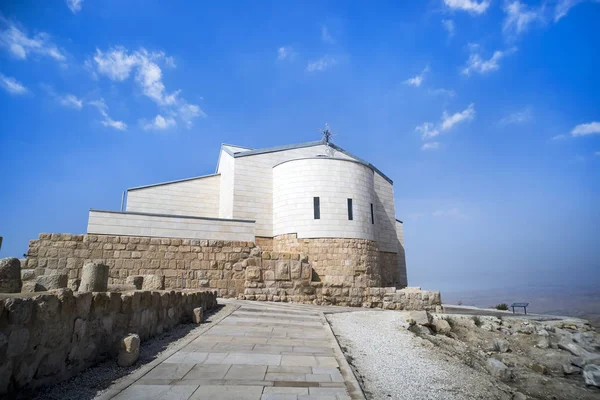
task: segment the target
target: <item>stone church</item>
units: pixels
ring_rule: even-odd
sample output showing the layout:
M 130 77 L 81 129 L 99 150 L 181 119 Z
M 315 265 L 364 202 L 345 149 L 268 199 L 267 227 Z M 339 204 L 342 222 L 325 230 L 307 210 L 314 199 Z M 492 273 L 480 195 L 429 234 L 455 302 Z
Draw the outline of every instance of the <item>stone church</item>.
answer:
M 121 211 L 90 210 L 87 231 L 88 235 L 102 235 L 254 242 L 264 250 L 307 254 L 315 277 L 328 277 L 331 285 L 367 287 L 406 287 L 407 281 L 402 222 L 396 219 L 392 180 L 374 166 L 330 142 L 328 137 L 321 141 L 259 149 L 222 144 L 214 174 L 131 188 L 124 193 Z M 353 280 L 352 284 L 346 285 L 344 280 Z

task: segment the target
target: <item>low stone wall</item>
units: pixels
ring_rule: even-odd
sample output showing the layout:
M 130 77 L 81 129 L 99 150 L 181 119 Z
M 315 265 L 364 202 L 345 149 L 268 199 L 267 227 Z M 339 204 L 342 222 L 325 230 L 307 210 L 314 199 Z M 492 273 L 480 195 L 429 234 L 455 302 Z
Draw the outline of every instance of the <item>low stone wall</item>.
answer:
M 118 354 L 120 340 L 129 333 L 137 333 L 144 340 L 159 334 L 182 322 L 192 321 L 194 308 L 201 307 L 208 311 L 216 306 L 216 293 L 211 291 L 138 291 L 123 293 L 74 293 L 67 288 L 59 291 L 43 293 L 29 297 L 6 295 L 0 296 L 0 395 L 19 390 L 57 382 L 68 378 L 101 360 Z
M 256 245 L 252 242 L 142 237 L 86 234 L 81 235 L 41 233 L 38 240 L 30 241 L 27 261 L 22 274 L 25 280 L 34 280 L 41 275 L 67 274 L 70 280 L 81 278 L 81 270 L 84 263 L 93 262 L 109 265 L 109 284 L 125 284 L 128 276 L 147 275 L 165 275 L 165 288 L 182 288 L 182 275 L 184 288 L 206 288 L 219 289 L 222 296 L 234 296 L 244 290 L 244 271 L 239 268 L 235 270 L 232 266 L 239 261 L 250 257 L 250 252 Z

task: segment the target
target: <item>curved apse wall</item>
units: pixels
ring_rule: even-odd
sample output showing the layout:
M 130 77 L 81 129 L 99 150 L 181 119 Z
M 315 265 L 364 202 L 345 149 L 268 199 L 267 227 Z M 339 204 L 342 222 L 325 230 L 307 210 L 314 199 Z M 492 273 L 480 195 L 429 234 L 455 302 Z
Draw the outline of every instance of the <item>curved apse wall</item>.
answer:
M 376 240 L 376 226 L 371 221 L 371 204 L 375 204 L 374 173 L 372 169 L 356 161 L 324 157 L 289 160 L 273 167 L 273 236 L 291 233 L 297 233 L 298 238 L 356 238 Z M 314 219 L 313 204 L 313 197 L 320 197 L 320 219 Z M 353 220 L 348 220 L 348 208 L 347 201 L 352 198 Z

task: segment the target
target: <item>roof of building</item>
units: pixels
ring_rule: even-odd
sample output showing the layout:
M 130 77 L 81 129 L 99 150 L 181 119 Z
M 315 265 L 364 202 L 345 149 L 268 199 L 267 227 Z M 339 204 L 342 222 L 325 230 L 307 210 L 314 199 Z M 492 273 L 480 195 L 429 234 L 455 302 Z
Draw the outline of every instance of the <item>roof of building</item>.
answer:
M 235 158 L 244 157 L 262 154 L 282 151 L 308 147 L 311 147 L 326 144 L 322 139 L 318 141 L 306 142 L 297 144 L 278 146 L 260 149 L 251 149 L 246 147 L 226 144 L 222 144 L 221 149 L 228 153 L 230 155 Z M 387 181 L 392 184 L 394 184 L 392 180 L 372 164 L 356 156 L 333 143 L 329 142 L 329 146 L 336 150 L 344 154 L 367 166 L 377 173 Z M 236 152 L 232 151 L 229 147 L 245 149 L 242 151 Z M 217 164 L 217 170 L 220 160 L 220 154 L 219 156 L 219 160 Z

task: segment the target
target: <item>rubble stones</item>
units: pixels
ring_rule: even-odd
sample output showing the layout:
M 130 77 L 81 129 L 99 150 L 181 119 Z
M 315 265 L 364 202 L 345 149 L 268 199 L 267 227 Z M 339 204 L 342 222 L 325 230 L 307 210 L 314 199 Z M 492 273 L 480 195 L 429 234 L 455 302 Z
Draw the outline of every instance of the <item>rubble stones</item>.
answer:
M 36 281 L 37 286 L 35 291 L 46 291 L 59 289 L 67 287 L 68 281 L 68 276 L 65 274 L 53 274 L 49 275 L 37 276 Z
M 426 311 L 410 311 L 406 319 L 407 323 L 411 326 L 417 324 L 417 325 L 428 326 L 432 323 L 432 318 L 430 314 Z
M 21 264 L 18 258 L 4 258 L 0 260 L 0 293 L 20 293 L 22 285 L 21 274 Z
M 564 375 L 570 375 L 578 373 L 581 373 L 582 369 L 574 365 L 570 364 L 564 364 L 563 363 L 562 368 Z
M 98 263 L 88 263 L 83 266 L 80 287 L 79 285 L 78 292 L 103 292 L 107 290 L 109 268 L 107 265 Z
M 140 346 L 140 339 L 139 335 L 135 334 L 130 334 L 122 339 L 120 344 L 120 348 L 117 362 L 120 367 L 128 367 L 136 363 L 139 358 Z
M 495 351 L 496 351 L 500 353 L 505 353 L 509 351 L 510 346 L 508 341 L 501 339 L 495 339 L 493 343 L 494 352 Z

